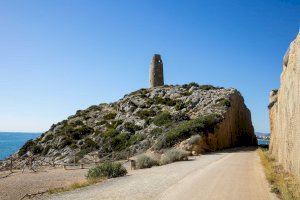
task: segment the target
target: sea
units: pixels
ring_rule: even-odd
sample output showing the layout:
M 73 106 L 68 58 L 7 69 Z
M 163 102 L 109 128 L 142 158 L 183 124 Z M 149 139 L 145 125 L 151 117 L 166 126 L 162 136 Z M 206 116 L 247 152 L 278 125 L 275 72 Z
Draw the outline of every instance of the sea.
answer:
M 40 133 L 31 133 L 13 132 L 0 132 L 0 160 L 2 160 L 6 158 L 12 154 L 18 151 L 18 149 L 24 145 L 28 140 L 36 138 L 42 134 Z
M 269 145 L 270 140 L 269 142 L 269 140 L 259 139 L 258 140 L 258 145 Z

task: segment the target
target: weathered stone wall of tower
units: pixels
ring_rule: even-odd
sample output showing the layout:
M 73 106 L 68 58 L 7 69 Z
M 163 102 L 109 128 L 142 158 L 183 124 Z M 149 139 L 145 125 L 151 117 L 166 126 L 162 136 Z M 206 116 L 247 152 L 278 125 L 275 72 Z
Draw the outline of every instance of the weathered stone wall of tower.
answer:
M 152 59 L 152 61 L 150 67 L 150 87 L 164 86 L 164 78 L 163 67 L 163 63 L 160 55 L 156 54 L 155 54 Z
M 270 120 L 271 134 L 270 151 L 273 156 L 283 165 L 284 169 L 292 173 L 300 178 L 300 34 L 298 34 L 297 38 L 292 42 L 283 60 L 283 71 L 281 75 L 280 86 L 279 91 L 272 91 L 270 94 L 270 103 L 269 107 L 270 111 Z

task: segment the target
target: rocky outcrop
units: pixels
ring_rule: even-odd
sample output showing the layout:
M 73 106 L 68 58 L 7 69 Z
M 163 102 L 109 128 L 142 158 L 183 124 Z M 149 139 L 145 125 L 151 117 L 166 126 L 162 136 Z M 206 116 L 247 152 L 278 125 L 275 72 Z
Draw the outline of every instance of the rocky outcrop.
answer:
M 71 116 L 67 119 L 54 125 L 39 138 L 24 145 L 19 152 L 19 156 L 25 155 L 29 152 L 42 157 L 53 158 L 58 162 L 62 162 L 66 163 L 74 161 L 74 154 L 78 160 L 83 160 L 83 158 L 92 158 L 93 154 L 100 158 L 121 159 L 148 151 L 152 151 L 163 152 L 165 149 L 177 146 L 199 153 L 203 151 L 212 151 L 232 147 L 241 146 L 256 145 L 257 141 L 253 129 L 250 112 L 245 105 L 243 98 L 237 90 L 221 88 L 205 85 L 201 86 L 195 83 L 183 85 L 157 87 L 149 89 L 142 89 L 127 95 L 119 101 L 109 104 L 103 104 L 92 106 L 85 110 L 77 111 L 75 115 Z M 189 148 L 192 138 L 196 141 Z
M 300 177 L 300 35 L 299 33 L 295 40 L 291 44 L 283 60 L 283 71 L 281 75 L 280 86 L 279 90 L 273 90 L 270 94 L 270 102 L 269 109 L 271 133 L 270 152 L 283 166 L 286 170 Z
M 245 106 L 243 97 L 235 90 L 230 96 L 230 105 L 224 114 L 223 120 L 215 127 L 214 131 L 200 137 L 191 137 L 190 139 L 183 141 L 179 146 L 184 149 L 192 152 L 195 154 L 197 154 L 208 151 L 214 151 L 227 148 L 241 146 L 257 145 L 257 139 L 254 134 L 254 130 L 251 119 L 251 114 L 249 109 Z M 196 139 L 196 141 L 192 141 Z

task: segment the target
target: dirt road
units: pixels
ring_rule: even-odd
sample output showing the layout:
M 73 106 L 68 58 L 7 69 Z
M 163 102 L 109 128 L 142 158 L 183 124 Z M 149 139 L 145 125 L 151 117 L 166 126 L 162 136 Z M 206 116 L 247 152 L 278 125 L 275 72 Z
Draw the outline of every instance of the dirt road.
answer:
M 275 195 L 270 193 L 270 189 L 264 175 L 263 169 L 258 156 L 254 149 L 237 149 L 230 152 L 222 152 L 205 155 L 198 157 L 191 161 L 174 163 L 169 165 L 147 169 L 134 171 L 130 172 L 128 176 L 109 180 L 103 183 L 74 191 L 55 195 L 48 198 L 54 200 L 79 200 L 83 199 L 88 200 L 112 199 L 117 200 L 158 200 L 178 200 L 187 199 L 191 200 L 195 199 L 208 200 L 262 200 L 277 199 Z

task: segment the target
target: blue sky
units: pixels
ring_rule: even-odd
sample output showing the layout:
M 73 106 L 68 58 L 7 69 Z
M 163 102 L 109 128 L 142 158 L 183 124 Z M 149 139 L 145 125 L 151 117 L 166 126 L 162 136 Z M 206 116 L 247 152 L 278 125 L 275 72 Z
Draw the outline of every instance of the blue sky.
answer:
M 148 87 L 148 74 L 151 58 L 154 53 L 161 54 L 164 62 L 166 84 L 180 84 L 190 82 L 236 88 L 241 91 L 250 110 L 256 131 L 269 132 L 268 109 L 267 110 L 269 90 L 279 87 L 279 79 L 282 68 L 282 58 L 289 44 L 298 33 L 300 22 L 300 0 L 246 0 L 196 0 L 181 1 L 177 0 L 109 0 L 105 1 L 95 0 L 73 0 L 29 1 L 0 0 L 0 7 L 0 127 L 0 131 L 46 131 L 52 124 L 64 119 L 78 110 L 86 108 L 91 105 L 118 100 L 125 94 L 143 87 Z

